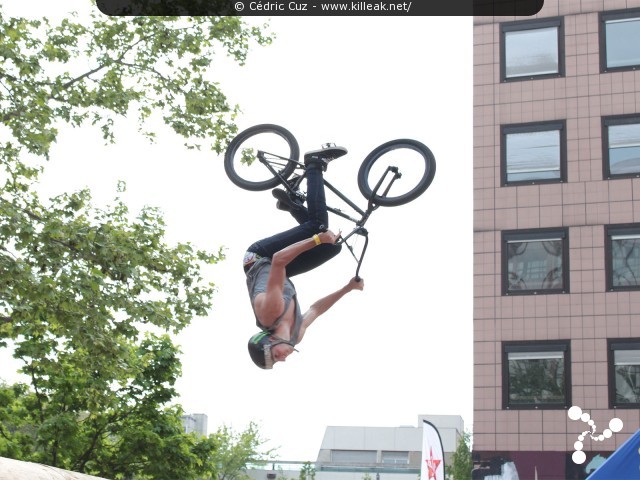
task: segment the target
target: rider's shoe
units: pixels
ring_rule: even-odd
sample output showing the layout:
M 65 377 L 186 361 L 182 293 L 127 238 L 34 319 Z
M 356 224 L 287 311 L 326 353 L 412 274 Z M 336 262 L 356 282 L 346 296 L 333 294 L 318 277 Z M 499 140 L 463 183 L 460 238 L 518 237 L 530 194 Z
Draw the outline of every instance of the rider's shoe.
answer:
M 298 210 L 302 210 L 305 208 L 300 201 L 300 200 L 292 198 L 287 192 L 281 189 L 273 189 L 272 192 L 273 197 L 277 199 L 276 208 L 280 210 L 290 212 Z
M 329 162 L 338 158 L 346 154 L 347 150 L 346 148 L 330 144 L 328 144 L 321 149 L 312 151 L 305 153 L 304 158 L 305 167 L 314 164 L 319 164 L 325 172 Z
M 294 173 L 290 178 L 286 180 L 287 185 L 289 186 L 289 192 L 291 192 L 291 190 L 298 192 L 299 188 L 300 180 L 300 175 Z M 303 197 L 301 200 L 304 201 Z

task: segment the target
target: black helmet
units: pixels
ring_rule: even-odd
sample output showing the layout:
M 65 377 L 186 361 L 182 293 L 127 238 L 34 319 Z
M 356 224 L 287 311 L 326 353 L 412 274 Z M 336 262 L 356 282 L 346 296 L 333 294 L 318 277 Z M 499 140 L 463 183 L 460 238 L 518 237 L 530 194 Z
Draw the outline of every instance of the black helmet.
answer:
M 252 336 L 248 343 L 248 348 L 251 359 L 257 366 L 263 369 L 272 369 L 274 362 L 271 352 L 271 348 L 276 345 L 283 343 L 285 343 L 293 347 L 294 345 L 291 341 L 285 340 L 275 336 L 267 331 L 262 331 Z
M 273 366 L 273 361 L 270 350 L 271 346 L 271 342 L 269 336 L 269 332 L 260 332 L 251 337 L 248 343 L 248 348 L 252 361 L 259 367 L 265 369 L 271 369 Z

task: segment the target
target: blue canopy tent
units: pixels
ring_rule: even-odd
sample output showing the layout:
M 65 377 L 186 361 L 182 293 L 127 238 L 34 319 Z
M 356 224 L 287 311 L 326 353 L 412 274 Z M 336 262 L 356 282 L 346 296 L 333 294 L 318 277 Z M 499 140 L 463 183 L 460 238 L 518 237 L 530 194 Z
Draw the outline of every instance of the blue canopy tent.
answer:
M 586 480 L 640 480 L 640 430 L 639 430 L 609 456 Z

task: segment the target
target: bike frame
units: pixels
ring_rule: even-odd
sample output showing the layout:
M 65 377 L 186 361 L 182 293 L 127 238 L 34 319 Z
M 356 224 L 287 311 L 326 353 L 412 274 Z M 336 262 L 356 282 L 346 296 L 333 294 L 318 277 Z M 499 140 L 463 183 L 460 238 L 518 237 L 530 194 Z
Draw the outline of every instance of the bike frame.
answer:
M 356 280 L 360 280 L 359 273 L 368 245 L 368 231 L 364 227 L 370 216 L 380 206 L 373 202 L 388 175 L 393 174 L 388 184 L 380 196 L 386 196 L 394 182 L 402 176 L 397 167 L 392 166 L 388 166 L 373 190 L 371 198 L 369 198 L 367 208 L 363 210 L 344 194 L 324 178 L 323 179 L 324 185 L 346 204 L 361 216 L 358 218 L 354 218 L 338 208 L 327 206 L 328 211 L 356 224 L 350 233 L 340 239 L 338 244 L 345 244 L 350 251 L 357 263 L 357 267 L 355 276 Z M 299 186 L 306 176 L 306 168 L 301 162 L 296 162 L 296 169 L 304 171 L 295 180 L 292 184 L 277 171 L 266 157 L 267 154 L 287 162 L 294 160 L 265 152 L 259 150 L 257 156 L 259 160 L 271 173 L 274 177 L 279 179 L 281 185 L 293 195 L 300 196 Z M 355 254 L 353 248 L 347 241 L 351 237 L 356 234 L 364 237 L 365 241 L 362 251 L 358 258 Z

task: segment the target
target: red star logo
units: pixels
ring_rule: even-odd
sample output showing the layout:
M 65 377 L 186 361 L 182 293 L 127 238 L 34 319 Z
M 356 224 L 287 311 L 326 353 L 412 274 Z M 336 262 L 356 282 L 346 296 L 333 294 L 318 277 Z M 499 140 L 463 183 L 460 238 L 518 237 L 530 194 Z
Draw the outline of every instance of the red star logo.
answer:
M 437 479 L 436 475 L 436 471 L 441 462 L 441 460 L 434 459 L 433 456 L 433 452 L 431 447 L 430 452 L 430 458 L 426 460 L 425 461 L 427 465 L 428 473 L 428 478 L 429 480 L 433 479 L 435 480 Z

